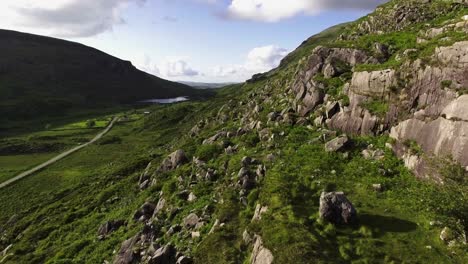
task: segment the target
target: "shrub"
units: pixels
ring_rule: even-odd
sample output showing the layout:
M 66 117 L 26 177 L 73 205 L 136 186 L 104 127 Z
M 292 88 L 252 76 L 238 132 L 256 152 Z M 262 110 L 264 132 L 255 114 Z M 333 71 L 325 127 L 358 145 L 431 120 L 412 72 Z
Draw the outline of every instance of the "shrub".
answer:
M 216 144 L 210 144 L 208 145 L 202 145 L 198 147 L 195 153 L 195 156 L 202 160 L 207 161 L 211 160 L 215 158 L 222 153 L 223 150 L 221 146 Z
M 86 127 L 88 128 L 92 128 L 95 127 L 96 123 L 94 120 L 88 120 L 86 123 Z

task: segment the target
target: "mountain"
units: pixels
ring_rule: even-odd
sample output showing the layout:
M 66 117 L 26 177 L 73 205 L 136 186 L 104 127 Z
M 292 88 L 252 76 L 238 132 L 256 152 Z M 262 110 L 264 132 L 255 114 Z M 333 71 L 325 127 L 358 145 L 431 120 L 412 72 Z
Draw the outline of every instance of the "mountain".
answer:
M 192 96 L 201 94 L 185 85 L 161 79 L 136 69 L 129 61 L 124 61 L 84 45 L 63 40 L 6 30 L 0 30 L 0 92 L 2 96 L 0 103 L 0 111 L 2 118 L 8 117 L 15 118 L 32 118 L 41 115 L 51 115 L 65 111 L 71 108 L 93 108 L 99 106 L 108 106 L 123 103 L 133 103 L 139 100 L 155 98 L 164 98 L 182 96 Z
M 227 83 L 211 83 L 195 82 L 181 81 L 179 82 L 185 84 L 194 88 L 201 89 L 213 89 L 220 88 L 231 85 L 236 84 L 236 83 L 229 82 Z
M 468 102 L 468 2 L 464 0 L 391 0 L 359 20 L 332 28 L 310 38 L 283 60 L 277 69 L 256 76 L 247 82 L 217 89 L 215 96 L 207 100 L 152 107 L 144 115 L 134 111 L 122 113 L 127 119 L 115 125 L 110 135 L 84 150 L 39 173 L 0 190 L 0 245 L 5 263 L 231 263 L 269 264 L 280 263 L 468 263 L 468 151 Z M 11 154 L 2 164 L 9 167 L 12 156 L 16 167 L 30 161 L 35 151 L 75 144 L 76 135 L 45 132 L 0 140 L 0 149 Z M 60 133 L 87 133 L 78 130 Z

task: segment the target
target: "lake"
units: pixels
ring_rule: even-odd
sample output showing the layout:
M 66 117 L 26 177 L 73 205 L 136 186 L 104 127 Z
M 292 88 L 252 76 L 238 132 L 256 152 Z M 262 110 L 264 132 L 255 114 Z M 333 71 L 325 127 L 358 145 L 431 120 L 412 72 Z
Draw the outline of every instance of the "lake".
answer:
M 162 104 L 168 104 L 180 102 L 189 101 L 189 98 L 187 97 L 176 97 L 176 98 L 158 99 L 151 99 L 140 101 L 140 103 L 145 103 Z

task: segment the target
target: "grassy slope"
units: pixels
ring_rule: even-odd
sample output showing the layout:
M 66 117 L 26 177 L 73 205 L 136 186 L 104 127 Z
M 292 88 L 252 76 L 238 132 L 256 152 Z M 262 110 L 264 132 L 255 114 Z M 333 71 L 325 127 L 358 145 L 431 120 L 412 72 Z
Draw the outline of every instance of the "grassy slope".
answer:
M 235 85 L 219 91 L 217 97 L 207 102 L 192 102 L 153 108 L 153 114 L 135 122 L 117 125 L 110 135 L 121 138 L 121 142 L 93 146 L 38 174 L 0 192 L 0 227 L 15 213 L 20 217 L 16 224 L 7 227 L 6 239 L 0 241 L 0 249 L 14 242 L 12 251 L 15 255 L 6 263 L 98 263 L 111 259 L 113 251 L 118 249 L 121 242 L 141 230 L 142 226 L 131 219 L 132 213 L 146 200 L 158 201 L 161 189 L 169 203 L 182 209 L 172 218 L 167 215 L 162 216 L 167 222 L 154 222 L 160 228 L 161 243 L 171 242 L 194 257 L 197 263 L 247 263 L 251 248 L 242 244 L 242 233 L 245 229 L 262 235 L 265 244 L 274 254 L 276 263 L 464 263 L 468 260 L 467 247 L 448 248 L 438 237 L 443 226 L 458 226 L 457 220 L 466 217 L 468 185 L 466 181 L 450 182 L 444 186 L 417 180 L 390 151 L 384 149 L 387 137 L 354 137 L 347 157 L 341 153 L 324 153 L 323 142 L 317 139 L 322 133 L 316 128 L 282 125 L 272 128 L 276 138 L 270 143 L 260 142 L 254 131 L 225 143 L 239 145 L 239 152 L 229 156 L 218 146 L 202 146 L 201 142 L 223 128 L 237 129 L 238 123 L 235 117 L 251 109 L 237 105 L 240 101 L 248 102 L 250 93 L 261 94 L 266 84 L 273 87 L 272 95 L 282 93 L 301 56 L 292 56 L 280 71 L 273 71 L 268 80 L 244 85 Z M 190 163 L 170 173 L 157 174 L 157 184 L 144 192 L 138 192 L 136 184 L 138 177 L 150 159 L 157 166 L 165 155 L 177 148 L 182 148 L 191 156 L 208 156 L 208 166 L 221 172 L 216 182 L 201 182 L 189 188 L 198 198 L 195 203 L 188 203 L 177 195 L 178 178 L 182 177 L 184 185 L 189 186 L 190 180 L 188 176 L 194 172 Z M 358 210 L 360 221 L 356 226 L 346 227 L 335 226 L 318 219 L 318 198 L 322 190 L 344 190 Z M 256 157 L 267 166 L 267 175 L 249 194 L 247 207 L 240 205 L 238 191 L 233 186 L 243 156 Z M 164 234 L 168 226 L 179 223 L 190 211 L 201 212 L 206 205 L 212 206 L 213 216 L 201 231 L 202 239 L 191 241 L 189 232 L 184 231 L 179 235 L 169 237 Z M 129 225 L 112 234 L 106 241 L 96 241 L 96 231 L 100 224 L 110 219 L 124 219 L 129 221 Z M 385 150 L 385 159 L 379 161 L 365 160 L 360 153 L 370 144 Z M 211 121 L 196 138 L 187 138 L 187 132 L 196 122 L 206 119 Z M 228 104 L 231 100 L 238 106 L 227 109 L 230 119 L 222 123 L 214 121 L 222 105 Z M 257 202 L 270 207 L 259 223 L 250 223 Z M 406 48 L 397 35 L 384 35 L 380 40 L 392 41 L 400 49 Z M 207 234 L 216 218 L 227 225 L 213 234 Z M 259 118 L 264 121 L 269 111 L 282 109 L 277 105 L 266 105 Z M 317 44 L 310 42 L 293 54 L 307 54 Z M 376 193 L 370 186 L 375 183 L 382 183 L 385 189 L 384 193 Z M 265 161 L 265 155 L 275 153 L 277 159 L 272 164 Z M 430 226 L 429 221 L 441 221 L 440 225 Z M 448 175 L 457 171 L 448 167 Z M 224 202 L 214 204 L 213 197 Z
M 154 108 L 152 115 L 130 123 L 118 124 L 109 136 L 118 136 L 122 142 L 92 146 L 55 165 L 0 192 L 0 223 L 4 223 L 13 215 L 19 215 L 19 221 L 7 228 L 8 234 L 2 244 L 14 243 L 13 251 L 16 255 L 9 263 L 45 262 L 50 263 L 100 263 L 105 259 L 109 260 L 122 241 L 136 233 L 142 227 L 131 219 L 133 212 L 147 199 L 156 201 L 160 190 L 164 192 L 168 200 L 183 209 L 170 222 L 175 225 L 192 210 L 199 211 L 209 204 L 215 206 L 214 219 L 220 219 L 227 224 L 225 228 L 211 235 L 207 234 L 212 222 L 202 229 L 203 241 L 193 250 L 198 263 L 241 263 L 248 255 L 249 249 L 242 246 L 241 235 L 245 227 L 262 235 L 267 247 L 272 250 L 278 263 L 342 262 L 346 263 L 352 260 L 396 262 L 408 261 L 414 263 L 432 261 L 439 263 L 462 263 L 466 255 L 453 255 L 438 238 L 440 227 L 429 227 L 429 220 L 451 221 L 450 210 L 457 206 L 456 195 L 453 191 L 416 180 L 388 150 L 383 161 L 377 162 L 363 159 L 359 152 L 371 143 L 382 148 L 387 138 L 357 138 L 348 158 L 339 153 L 328 154 L 323 151 L 323 145 L 315 140 L 320 132 L 302 127 L 281 126 L 275 129 L 276 133 L 284 130 L 286 136 L 277 138 L 275 152 L 281 150 L 276 161 L 267 165 L 267 177 L 249 196 L 249 206 L 245 208 L 238 203 L 237 192 L 230 187 L 232 174 L 236 174 L 243 156 L 248 155 L 262 160 L 270 151 L 263 144 L 250 140 L 255 134 L 233 139 L 232 143 L 239 144 L 241 150 L 231 157 L 214 148 L 208 151 L 199 142 L 223 127 L 232 127 L 232 122 L 210 126 L 198 138 L 190 139 L 186 135 L 193 124 L 204 117 L 215 117 L 220 106 L 232 99 L 245 100 L 247 92 L 259 89 L 264 85 L 254 84 L 242 87 L 242 92 L 235 96 L 231 91 L 220 91 L 225 94 L 209 102 L 192 102 Z M 159 175 L 157 185 L 142 193 L 137 190 L 136 182 L 139 174 L 152 158 L 156 165 L 168 152 L 179 147 L 184 148 L 190 156 L 203 154 L 212 158 L 209 167 L 218 168 L 227 160 L 229 169 L 214 183 L 199 183 L 191 189 L 198 198 L 196 203 L 190 204 L 176 196 L 176 178 L 190 174 L 191 165 L 186 165 L 171 173 Z M 318 197 L 322 189 L 344 190 L 355 204 L 360 214 L 360 224 L 354 227 L 335 227 L 318 219 Z M 96 231 L 101 223 L 112 218 L 129 220 L 129 226 L 120 230 L 104 241 L 96 241 Z M 260 223 L 249 223 L 257 201 L 271 208 Z M 166 237 L 161 233 L 162 241 L 171 241 L 182 248 L 187 247 L 187 238 L 183 236 Z M 383 183 L 386 190 L 383 194 L 375 193 L 370 186 L 374 183 Z M 224 199 L 225 204 L 212 204 L 211 199 L 213 195 Z M 237 86 L 230 89 L 241 89 Z

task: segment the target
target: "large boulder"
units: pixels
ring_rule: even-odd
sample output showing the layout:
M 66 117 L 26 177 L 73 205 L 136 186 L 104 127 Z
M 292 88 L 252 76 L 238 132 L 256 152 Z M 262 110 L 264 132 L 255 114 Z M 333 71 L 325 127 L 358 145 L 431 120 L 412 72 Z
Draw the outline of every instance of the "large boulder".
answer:
M 153 256 L 149 259 L 148 263 L 151 264 L 169 264 L 176 263 L 176 249 L 170 244 L 168 244 L 156 250 L 156 251 Z
M 343 192 L 322 192 L 320 199 L 320 207 L 319 209 L 320 217 L 332 223 L 337 224 L 348 224 L 355 223 L 357 219 L 357 213 L 354 207 L 344 194 Z

